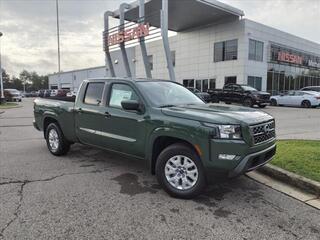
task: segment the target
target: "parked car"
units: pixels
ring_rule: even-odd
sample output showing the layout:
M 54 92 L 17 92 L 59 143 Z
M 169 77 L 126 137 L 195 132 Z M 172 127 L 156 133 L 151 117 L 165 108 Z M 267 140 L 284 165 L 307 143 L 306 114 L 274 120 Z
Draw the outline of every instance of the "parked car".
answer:
M 61 97 L 66 97 L 68 92 L 71 90 L 65 89 L 58 89 L 57 92 L 56 96 Z
M 203 100 L 208 103 L 209 102 L 210 102 L 211 97 L 209 96 L 211 95 L 205 92 L 202 92 L 195 88 L 188 88 L 188 89 L 199 97 Z
M 31 93 L 31 97 L 38 97 L 38 94 L 40 94 L 36 91 L 32 91 Z
M 313 91 L 301 91 L 297 90 L 299 91 L 290 91 L 286 93 L 274 96 L 271 97 L 271 105 L 274 106 L 300 106 L 305 108 L 316 107 L 320 105 L 320 93 Z
M 68 152 L 72 143 L 78 142 L 124 154 L 145 161 L 149 167 L 152 174 L 156 175 L 161 186 L 172 196 L 183 198 L 192 198 L 201 193 L 207 183 L 215 183 L 218 175 L 230 178 L 258 168 L 265 164 L 272 159 L 276 152 L 275 121 L 273 117 L 262 111 L 236 106 L 223 106 L 206 104 L 183 86 L 178 83 L 164 80 L 134 79 L 93 79 L 83 81 L 80 88 L 75 102 L 37 98 L 34 102 L 34 128 L 43 131 L 48 149 L 53 155 L 60 156 Z
M 57 96 L 58 90 L 56 89 L 51 89 L 50 97 L 51 96 L 52 97 Z
M 5 100 L 11 102 L 11 101 L 20 102 L 22 101 L 22 96 L 20 92 L 16 89 L 4 89 L 4 94 Z
M 42 89 L 38 91 L 38 96 L 40 97 L 44 97 L 45 91 L 46 90 Z
M 299 90 L 301 91 L 313 91 L 320 92 L 320 86 L 307 86 L 309 87 L 305 87 L 301 89 Z
M 252 87 L 247 85 L 233 84 L 228 84 L 224 85 L 223 89 L 219 89 L 209 90 L 208 92 L 211 96 L 211 101 L 214 102 L 224 101 L 226 104 L 235 103 L 240 103 L 248 107 L 254 107 L 252 106 L 257 105 L 261 108 L 265 107 L 269 104 L 270 100 L 270 94 L 266 92 L 260 91 Z
M 76 97 L 77 93 L 76 91 L 71 91 L 67 93 L 66 96 L 69 97 Z
M 51 96 L 51 90 L 50 89 L 46 89 L 44 92 L 44 97 L 47 98 Z

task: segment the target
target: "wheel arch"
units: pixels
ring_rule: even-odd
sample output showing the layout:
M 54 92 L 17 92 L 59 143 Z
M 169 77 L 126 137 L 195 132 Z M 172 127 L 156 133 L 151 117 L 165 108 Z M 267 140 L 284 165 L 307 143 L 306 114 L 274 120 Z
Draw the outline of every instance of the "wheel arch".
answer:
M 47 128 L 49 124 L 54 123 L 56 123 L 60 128 L 61 129 L 60 125 L 57 119 L 54 115 L 45 115 L 43 119 L 43 125 L 42 123 L 43 129 L 44 138 L 46 138 L 46 128 Z
M 195 152 L 199 157 L 201 160 L 201 152 L 198 148 L 197 150 L 196 144 L 192 143 L 187 137 L 179 136 L 171 134 L 160 134 L 162 135 L 157 135 L 153 137 L 149 144 L 149 150 L 147 158 L 149 163 L 148 165 L 149 165 L 150 170 L 153 175 L 155 174 L 155 168 L 157 159 L 160 153 L 167 147 L 171 145 L 176 143 L 180 143 L 184 144 L 194 150 Z

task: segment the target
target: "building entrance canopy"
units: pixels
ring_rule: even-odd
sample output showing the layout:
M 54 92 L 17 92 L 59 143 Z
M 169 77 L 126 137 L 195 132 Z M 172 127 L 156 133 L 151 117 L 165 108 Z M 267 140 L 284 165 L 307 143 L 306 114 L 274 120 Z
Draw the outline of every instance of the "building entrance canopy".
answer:
M 161 36 L 163 43 L 170 80 L 175 81 L 175 77 L 174 68 L 170 51 L 168 36 L 168 29 L 176 32 L 183 31 L 211 24 L 216 24 L 235 20 L 244 15 L 243 11 L 222 3 L 215 0 L 137 0 L 132 3 L 122 3 L 116 11 L 109 11 L 105 12 L 105 28 L 103 36 L 104 46 L 104 50 L 106 54 L 106 61 L 109 67 L 112 76 L 115 76 L 113 65 L 110 53 L 110 47 L 119 46 L 121 50 L 122 55 L 127 78 L 132 76 L 126 51 L 126 43 L 130 43 L 133 40 L 138 40 L 140 45 L 147 78 L 152 78 L 152 76 L 145 43 L 146 37 L 156 33 L 150 27 L 161 29 Z M 109 29 L 109 17 L 119 18 L 119 27 Z
M 178 32 L 205 25 L 224 22 L 237 19 L 240 17 L 244 16 L 243 11 L 215 0 L 168 0 L 168 29 L 174 31 Z M 151 26 L 161 28 L 161 22 L 158 16 L 148 16 L 155 12 L 159 12 L 162 8 L 162 0 L 145 0 L 145 14 L 148 18 L 148 21 Z M 130 4 L 129 5 L 125 15 L 125 20 L 132 22 L 136 22 L 139 17 L 139 0 Z M 120 14 L 119 9 L 114 12 L 114 17 L 119 18 Z

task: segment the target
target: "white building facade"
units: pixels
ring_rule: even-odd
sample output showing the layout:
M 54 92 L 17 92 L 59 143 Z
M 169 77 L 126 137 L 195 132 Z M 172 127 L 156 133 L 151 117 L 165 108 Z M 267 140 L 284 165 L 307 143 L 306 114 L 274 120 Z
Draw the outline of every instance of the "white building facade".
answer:
M 177 81 L 189 87 L 194 87 L 202 91 L 206 91 L 210 88 L 222 88 L 225 83 L 232 83 L 247 84 L 259 89 L 275 94 L 282 91 L 299 89 L 305 86 L 320 85 L 320 44 L 301 38 L 247 19 L 241 19 L 221 24 L 209 25 L 205 27 L 180 32 L 170 38 L 170 47 Z M 57 74 L 49 75 L 49 82 L 50 88 L 57 88 L 59 76 L 61 87 L 65 86 L 76 90 L 84 79 L 110 76 L 108 68 L 102 67 L 80 70 Z M 152 70 L 152 77 L 156 79 L 169 79 L 164 50 L 161 39 L 147 43 L 148 56 Z M 139 45 L 128 49 L 128 56 L 133 76 L 141 78 L 145 77 L 145 71 Z M 125 73 L 122 62 L 120 51 L 116 51 L 111 53 L 117 76 L 124 77 Z

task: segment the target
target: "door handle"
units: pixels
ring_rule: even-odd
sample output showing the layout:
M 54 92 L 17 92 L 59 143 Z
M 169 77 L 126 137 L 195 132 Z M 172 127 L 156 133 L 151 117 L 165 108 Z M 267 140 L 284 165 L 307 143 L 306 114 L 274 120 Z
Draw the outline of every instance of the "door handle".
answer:
M 109 112 L 105 112 L 104 114 L 105 118 L 111 118 L 111 114 Z
M 80 113 L 84 113 L 83 112 L 82 108 L 78 108 L 77 110 L 76 108 L 76 112 Z

